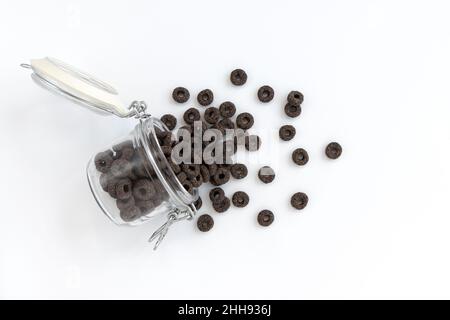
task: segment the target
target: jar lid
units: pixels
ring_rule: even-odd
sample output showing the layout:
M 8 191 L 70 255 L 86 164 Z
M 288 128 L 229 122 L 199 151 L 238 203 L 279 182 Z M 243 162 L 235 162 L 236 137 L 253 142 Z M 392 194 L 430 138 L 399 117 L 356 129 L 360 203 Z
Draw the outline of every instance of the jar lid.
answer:
M 102 113 L 114 114 L 120 117 L 130 117 L 136 113 L 131 110 L 119 99 L 117 91 L 110 85 L 85 72 L 79 70 L 55 58 L 46 57 L 42 59 L 32 59 L 29 64 L 22 64 L 21 67 L 30 68 L 33 72 L 31 76 L 36 83 L 51 91 L 59 94 L 81 105 L 86 106 Z

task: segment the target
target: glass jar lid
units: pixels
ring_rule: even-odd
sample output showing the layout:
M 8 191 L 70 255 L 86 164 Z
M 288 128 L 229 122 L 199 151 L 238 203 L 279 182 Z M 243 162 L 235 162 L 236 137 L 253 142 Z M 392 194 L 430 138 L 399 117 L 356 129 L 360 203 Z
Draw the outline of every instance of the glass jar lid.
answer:
M 22 64 L 21 67 L 30 68 L 33 72 L 31 76 L 34 81 L 41 86 L 51 91 L 59 94 L 77 103 L 90 108 L 98 112 L 109 114 L 114 114 L 120 117 L 128 117 L 136 115 L 136 111 L 129 108 L 119 99 L 118 93 L 115 88 L 91 75 L 54 58 L 48 57 L 41 59 L 32 59 L 29 64 Z

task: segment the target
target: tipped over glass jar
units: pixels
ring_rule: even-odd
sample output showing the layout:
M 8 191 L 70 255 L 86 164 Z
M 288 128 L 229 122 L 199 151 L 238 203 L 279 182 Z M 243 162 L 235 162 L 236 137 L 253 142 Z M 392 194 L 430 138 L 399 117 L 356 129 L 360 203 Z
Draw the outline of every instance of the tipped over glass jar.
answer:
M 197 189 L 192 189 L 191 193 L 185 190 L 172 168 L 161 147 L 165 144 L 164 139 L 172 135 L 165 127 L 163 123 L 155 118 L 149 117 L 136 125 L 133 131 L 112 145 L 105 148 L 96 153 L 89 162 L 87 170 L 88 179 L 92 192 L 100 207 L 111 220 L 120 225 L 137 225 L 149 220 L 154 216 L 175 211 L 184 211 L 195 210 L 190 206 L 198 197 Z

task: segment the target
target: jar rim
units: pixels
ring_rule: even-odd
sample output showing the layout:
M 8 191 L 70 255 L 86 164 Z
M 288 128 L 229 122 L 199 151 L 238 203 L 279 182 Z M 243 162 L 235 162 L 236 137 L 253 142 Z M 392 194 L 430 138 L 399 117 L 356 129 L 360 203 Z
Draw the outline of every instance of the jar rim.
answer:
M 194 194 L 190 194 L 187 190 L 185 190 L 163 153 L 162 149 L 156 138 L 155 125 L 156 125 L 169 132 L 170 131 L 165 124 L 158 119 L 153 117 L 150 117 L 141 122 L 136 126 L 138 129 L 138 138 L 144 149 L 146 154 L 155 170 L 155 171 L 165 188 L 170 194 L 174 198 L 182 205 L 187 207 L 195 213 L 197 212 L 193 203 L 199 198 L 198 189 L 194 187 Z M 161 171 L 158 164 L 155 159 L 155 156 L 150 148 L 150 134 L 156 142 L 156 148 L 152 148 L 157 154 L 159 160 L 163 162 L 165 167 L 167 167 L 172 179 L 170 184 Z

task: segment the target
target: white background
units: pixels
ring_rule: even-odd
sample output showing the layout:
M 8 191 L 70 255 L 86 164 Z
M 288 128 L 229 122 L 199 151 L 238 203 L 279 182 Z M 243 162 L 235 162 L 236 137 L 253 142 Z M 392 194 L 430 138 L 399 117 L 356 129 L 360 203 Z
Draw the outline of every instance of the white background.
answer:
M 450 25 L 448 1 L 125 1 L 15 1 L 3 1 L 0 10 L 0 147 L 1 182 L 0 187 L 0 298 L 192 298 L 450 298 L 450 231 L 450 94 Z M 234 100 L 240 112 L 249 111 L 255 115 L 255 131 L 264 137 L 260 157 L 249 165 L 249 178 L 225 186 L 227 195 L 240 189 L 248 192 L 252 201 L 246 209 L 233 209 L 223 214 L 213 213 L 208 200 L 202 211 L 215 217 L 215 228 L 206 235 L 197 231 L 194 222 L 175 225 L 157 253 L 146 241 L 160 221 L 133 228 L 117 227 L 102 214 L 90 193 L 85 176 L 85 164 L 94 153 L 131 129 L 135 121 L 97 115 L 38 88 L 18 64 L 46 56 L 55 56 L 114 84 L 127 103 L 134 99 L 146 99 L 154 116 L 169 112 L 181 115 L 188 106 L 196 106 L 195 93 L 207 87 L 215 91 L 215 105 L 224 100 Z M 287 93 L 294 88 L 306 94 L 301 117 L 288 120 L 282 110 Z M 263 185 L 256 179 L 257 168 L 266 163 L 274 167 L 278 176 L 272 185 Z M 301 213 L 290 208 L 289 196 L 298 190 L 308 193 L 311 202 Z M 189 87 L 192 97 L 187 105 L 173 104 L 169 93 L 178 85 Z M 322 153 L 326 144 L 334 139 L 344 146 L 343 156 L 337 161 L 327 160 Z M 250 78 L 244 87 L 234 87 L 228 82 L 229 72 L 238 66 L 246 70 Z M 306 148 L 311 158 L 306 167 L 294 167 L 289 155 L 297 146 Z M 277 129 L 288 122 L 297 126 L 297 135 L 292 142 L 277 142 Z M 264 229 L 256 224 L 257 211 L 268 207 L 277 215 L 273 226 Z M 257 103 L 256 89 L 268 83 L 277 91 L 271 104 Z

